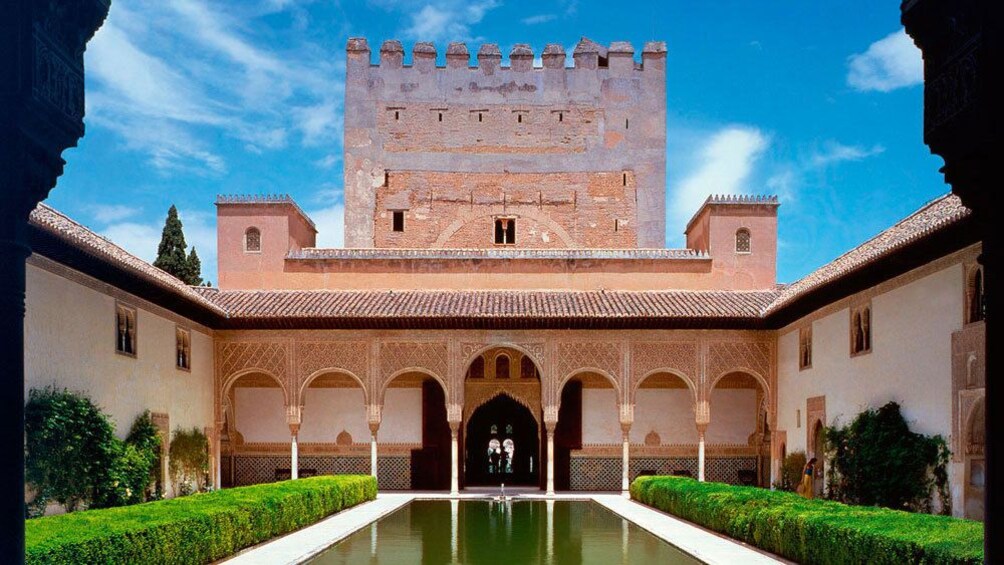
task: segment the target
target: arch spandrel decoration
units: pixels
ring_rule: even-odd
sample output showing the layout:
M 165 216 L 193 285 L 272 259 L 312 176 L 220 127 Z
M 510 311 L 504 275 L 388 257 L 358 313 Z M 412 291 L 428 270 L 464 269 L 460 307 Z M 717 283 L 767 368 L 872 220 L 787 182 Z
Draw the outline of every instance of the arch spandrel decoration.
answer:
M 765 342 L 744 341 L 734 342 L 717 342 L 709 344 L 706 365 L 706 392 L 709 393 L 716 380 L 731 372 L 749 372 L 760 381 L 769 395 L 772 388 L 770 381 L 773 374 L 771 361 L 772 353 L 770 344 Z
M 277 380 L 282 388 L 285 400 L 289 403 L 289 391 L 293 389 L 290 379 L 294 378 L 288 369 L 290 356 L 288 343 L 282 342 L 254 341 L 244 342 L 222 342 L 217 345 L 217 364 L 219 368 L 217 375 L 217 389 L 219 397 L 223 398 L 236 376 L 255 371 L 260 371 L 268 374 Z
M 575 374 L 590 371 L 604 373 L 613 379 L 613 384 L 618 396 L 618 404 L 622 403 L 623 386 L 621 382 L 623 356 L 620 343 L 591 342 L 562 342 L 557 345 L 556 362 L 557 371 L 552 380 L 549 389 L 550 400 L 549 405 L 557 406 L 560 402 L 561 388 L 568 379 Z
M 451 398 L 451 388 L 448 383 L 449 367 L 449 347 L 447 342 L 385 342 L 380 344 L 379 351 L 379 365 L 378 386 L 373 395 L 371 403 L 382 403 L 384 392 L 392 380 L 404 371 L 413 370 L 425 373 L 434 378 L 442 385 L 447 399 Z
M 297 385 L 296 389 L 299 393 L 298 403 L 303 404 L 304 385 L 310 384 L 306 381 L 320 371 L 327 369 L 334 371 L 346 372 L 354 376 L 360 383 L 367 403 L 370 397 L 369 382 L 369 366 L 368 362 L 369 348 L 367 342 L 348 342 L 327 341 L 323 342 L 301 342 L 296 344 L 297 378 Z
M 698 373 L 697 369 L 699 349 L 695 342 L 639 342 L 631 345 L 631 355 L 632 373 L 631 377 L 629 401 L 633 404 L 638 389 L 647 377 L 658 372 L 673 374 L 685 382 L 694 394 L 696 403 L 698 390 Z

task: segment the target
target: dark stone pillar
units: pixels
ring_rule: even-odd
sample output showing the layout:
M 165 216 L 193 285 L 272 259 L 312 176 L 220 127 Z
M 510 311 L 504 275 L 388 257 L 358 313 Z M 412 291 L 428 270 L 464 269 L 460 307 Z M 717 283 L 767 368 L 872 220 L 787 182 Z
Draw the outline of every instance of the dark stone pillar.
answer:
M 75 145 L 83 133 L 84 94 L 83 53 L 86 43 L 103 21 L 109 9 L 109 0 L 4 0 L 0 5 L 0 366 L 3 372 L 0 381 L 0 450 L 8 479 L 0 491 L 0 519 L 6 526 L 0 530 L 0 555 L 11 562 L 24 562 L 24 317 L 25 261 L 30 252 L 27 240 L 27 225 L 29 212 L 48 194 L 63 170 L 62 150 Z
M 925 81 L 924 104 L 924 140 L 932 152 L 944 158 L 943 172 L 952 189 L 974 213 L 982 238 L 983 250 L 980 260 L 983 265 L 986 299 L 986 415 L 985 563 L 1004 560 L 1004 537 L 992 533 L 1001 528 L 1000 512 L 1004 505 L 1004 485 L 999 482 L 1004 475 L 1003 449 L 997 432 L 1004 429 L 1004 382 L 998 383 L 1002 362 L 1000 350 L 994 351 L 990 344 L 1002 343 L 1004 333 L 997 318 L 996 301 L 1004 275 L 1001 262 L 1002 242 L 1000 220 L 994 215 L 1002 209 L 1001 159 L 1004 154 L 1004 124 L 1001 119 L 1004 97 L 999 74 L 1004 65 L 1001 46 L 1004 24 L 1002 2 L 993 0 L 904 0 L 901 5 L 903 25 L 923 52 Z

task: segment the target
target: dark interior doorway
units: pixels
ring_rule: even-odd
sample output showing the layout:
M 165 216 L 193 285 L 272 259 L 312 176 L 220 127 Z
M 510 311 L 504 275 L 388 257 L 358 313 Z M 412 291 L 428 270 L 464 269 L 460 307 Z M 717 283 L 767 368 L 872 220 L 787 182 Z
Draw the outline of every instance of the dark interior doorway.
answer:
M 411 488 L 415 490 L 449 490 L 450 483 L 451 436 L 447 418 L 445 395 L 439 383 L 427 378 L 422 384 L 422 448 L 411 451 Z
M 574 379 L 565 384 L 562 390 L 558 421 L 555 431 L 555 490 L 571 490 L 571 450 L 582 449 L 582 394 L 583 386 L 581 380 Z
M 541 456 L 538 424 L 528 409 L 505 394 L 500 394 L 476 410 L 467 423 L 464 443 L 465 471 L 465 481 L 467 486 L 491 486 L 503 484 L 517 486 L 539 486 Z

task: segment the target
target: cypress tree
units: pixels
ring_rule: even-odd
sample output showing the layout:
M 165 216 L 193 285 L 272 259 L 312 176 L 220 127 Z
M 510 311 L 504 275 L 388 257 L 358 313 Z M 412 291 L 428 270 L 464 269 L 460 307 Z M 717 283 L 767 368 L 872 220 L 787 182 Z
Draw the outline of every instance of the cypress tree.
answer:
M 194 244 L 189 254 L 187 261 L 187 278 L 185 282 L 190 285 L 197 286 L 202 285 L 203 281 L 201 274 L 201 261 L 197 253 Z
M 158 255 L 153 265 L 182 280 L 187 282 L 189 271 L 188 261 L 185 254 L 186 245 L 181 222 L 176 208 L 173 204 L 169 209 L 162 233 L 162 238 L 158 248 Z

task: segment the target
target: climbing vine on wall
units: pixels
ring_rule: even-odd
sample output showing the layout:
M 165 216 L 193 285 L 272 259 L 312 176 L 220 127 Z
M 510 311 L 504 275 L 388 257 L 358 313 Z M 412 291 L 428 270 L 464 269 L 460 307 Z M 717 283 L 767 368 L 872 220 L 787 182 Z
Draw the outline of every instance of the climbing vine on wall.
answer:
M 169 465 L 171 477 L 179 495 L 186 495 L 208 489 L 209 456 L 208 451 L 208 440 L 205 434 L 196 427 L 189 430 L 179 428 L 174 431 L 169 450 Z
M 932 512 L 936 493 L 942 514 L 951 514 L 947 467 L 951 453 L 941 435 L 927 436 L 911 431 L 897 403 L 890 402 L 877 409 L 868 409 L 857 415 L 851 423 L 844 427 L 834 426 L 826 430 L 829 496 L 851 504 L 874 505 L 913 511 Z

